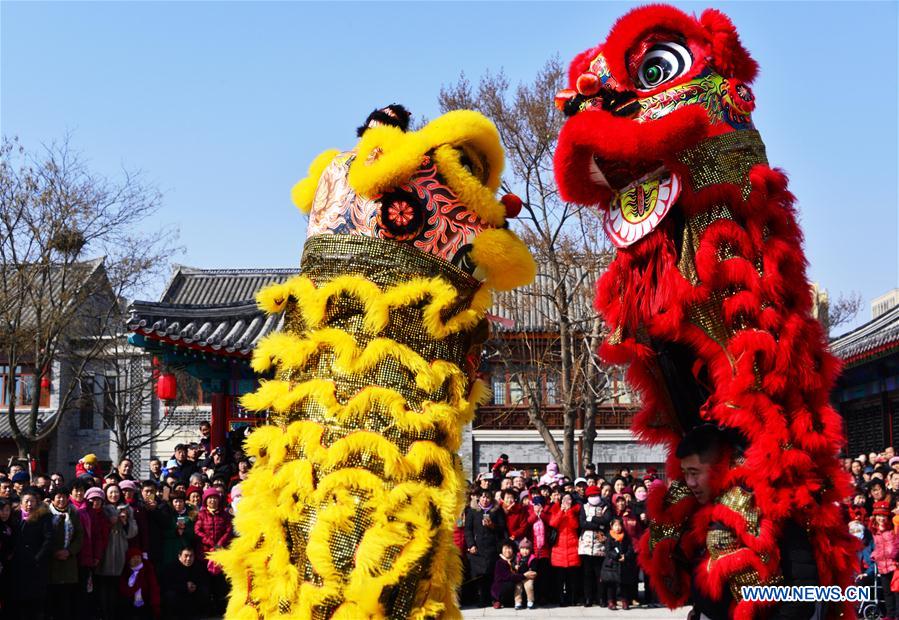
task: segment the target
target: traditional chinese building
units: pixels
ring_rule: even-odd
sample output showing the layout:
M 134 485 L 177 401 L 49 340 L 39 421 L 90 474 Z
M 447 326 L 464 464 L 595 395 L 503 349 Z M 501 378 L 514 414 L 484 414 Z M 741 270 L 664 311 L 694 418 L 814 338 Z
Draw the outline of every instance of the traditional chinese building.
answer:
M 562 448 L 564 436 L 565 401 L 570 401 L 570 414 L 574 419 L 573 447 L 575 471 L 584 471 L 583 448 L 591 416 L 595 433 L 592 459 L 600 473 L 613 473 L 624 464 L 643 471 L 650 466 L 660 467 L 665 457 L 663 450 L 639 444 L 629 429 L 637 407 L 636 399 L 624 381 L 624 369 L 600 365 L 595 354 L 601 340 L 601 325 L 592 306 L 596 274 L 575 266 L 566 271 L 564 289 L 559 291 L 559 282 L 542 272 L 531 286 L 497 295 L 493 309 L 492 336 L 486 344 L 481 373 L 492 389 L 492 401 L 479 408 L 472 426 L 465 431 L 462 449 L 463 464 L 472 475 L 489 469 L 500 454 L 507 454 L 515 467 L 544 470 L 549 456 L 546 434 L 535 427 L 534 418 L 541 417 L 552 440 Z M 562 356 L 568 354 L 571 361 L 567 385 L 563 378 Z M 562 330 L 568 332 L 567 353 L 563 353 Z
M 127 321 L 131 343 L 153 354 L 161 364 L 162 372 L 175 369 L 181 377 L 189 377 L 195 380 L 192 385 L 181 385 L 180 401 L 188 404 L 161 408 L 160 415 L 174 416 L 173 424 L 181 429 L 157 445 L 148 448 L 146 458 L 152 453 L 164 458 L 169 456 L 176 442 L 197 439 L 196 429 L 201 420 L 212 421 L 212 446 L 222 445 L 228 432 L 263 420 L 242 410 L 238 403 L 239 396 L 255 389 L 259 380 L 250 367 L 250 359 L 256 343 L 266 335 L 281 328 L 283 316 L 267 316 L 256 307 L 255 294 L 261 287 L 284 280 L 297 273 L 298 269 L 216 269 L 206 270 L 176 265 L 172 277 L 158 302 L 136 301 L 131 304 Z
M 843 370 L 833 394 L 832 400 L 843 417 L 848 443 L 848 455 L 855 456 L 873 451 L 880 452 L 887 446 L 896 446 L 899 441 L 899 306 L 893 306 L 863 325 L 831 341 L 831 351 L 843 360 Z
M 295 269 L 221 269 L 207 270 L 178 266 L 158 302 L 136 301 L 129 308 L 130 343 L 155 355 L 166 369 L 175 369 L 199 382 L 194 404 L 159 408 L 159 416 L 172 416 L 183 431 L 147 450 L 144 460 L 152 453 L 166 458 L 177 441 L 195 439 L 197 425 L 208 418 L 213 424 L 213 445 L 222 443 L 225 432 L 263 421 L 239 408 L 238 396 L 255 389 L 258 379 L 249 364 L 253 349 L 262 337 L 281 328 L 283 317 L 265 315 L 256 307 L 255 294 L 262 286 L 283 281 L 299 272 Z M 531 422 L 527 412 L 536 406 L 554 438 L 562 442 L 562 395 L 552 367 L 554 347 L 558 347 L 558 314 L 544 298 L 552 283 L 542 277 L 529 294 L 519 292 L 498 295 L 492 323 L 493 337 L 487 344 L 481 375 L 494 389 L 493 401 L 481 407 L 472 425 L 466 429 L 461 452 L 466 472 L 474 473 L 493 461 L 504 452 L 518 465 L 544 468 L 548 453 L 545 442 Z M 602 471 L 623 464 L 643 466 L 662 462 L 662 453 L 637 444 L 628 428 L 635 408 L 619 369 L 611 369 L 604 398 L 595 404 L 596 439 L 593 457 Z M 588 298 L 577 300 L 575 327 L 582 338 L 586 318 L 594 316 Z M 521 353 L 522 348 L 508 343 L 540 349 L 541 360 Z M 578 454 L 585 430 L 576 428 L 574 435 Z M 587 407 L 585 399 L 579 397 L 576 407 Z M 536 379 L 523 387 L 521 377 Z M 186 401 L 182 384 L 180 401 Z M 592 295 L 591 280 L 585 288 Z

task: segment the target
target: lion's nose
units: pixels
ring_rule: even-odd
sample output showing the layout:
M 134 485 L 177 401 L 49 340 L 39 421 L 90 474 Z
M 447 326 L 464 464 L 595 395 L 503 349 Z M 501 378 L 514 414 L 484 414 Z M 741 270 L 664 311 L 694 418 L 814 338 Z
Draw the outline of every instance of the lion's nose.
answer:
M 628 118 L 634 117 L 640 111 L 640 104 L 636 92 L 632 91 L 621 91 L 610 89 L 602 89 L 599 94 L 602 100 L 602 109 L 607 111 L 616 116 Z

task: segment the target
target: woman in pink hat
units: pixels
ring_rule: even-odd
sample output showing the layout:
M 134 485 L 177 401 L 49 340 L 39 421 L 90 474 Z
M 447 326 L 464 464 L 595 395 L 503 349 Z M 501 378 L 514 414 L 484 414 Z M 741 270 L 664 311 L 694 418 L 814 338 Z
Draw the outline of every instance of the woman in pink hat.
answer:
M 206 555 L 211 552 L 226 547 L 233 536 L 232 517 L 225 508 L 221 493 L 216 487 L 210 487 L 204 491 L 202 498 L 202 506 L 200 510 L 193 530 L 199 542 L 199 559 L 205 561 L 210 577 L 210 590 L 216 605 L 223 605 L 215 612 L 220 613 L 224 611 L 223 604 L 227 598 L 227 584 L 221 566 L 211 560 L 206 560 Z

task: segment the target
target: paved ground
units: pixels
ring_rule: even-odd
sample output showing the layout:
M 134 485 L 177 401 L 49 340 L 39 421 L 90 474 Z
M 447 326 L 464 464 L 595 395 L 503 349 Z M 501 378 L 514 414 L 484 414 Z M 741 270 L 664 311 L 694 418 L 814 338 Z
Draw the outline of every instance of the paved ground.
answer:
M 530 619 L 537 620 L 544 618 L 562 619 L 587 618 L 617 618 L 621 620 L 683 620 L 687 617 L 688 607 L 683 608 L 673 611 L 663 608 L 650 609 L 644 608 L 632 608 L 627 611 L 620 610 L 614 611 L 597 607 L 588 608 L 580 607 L 547 607 L 530 610 L 515 611 L 511 608 L 496 609 L 490 608 L 481 608 L 463 609 L 463 617 L 467 619 L 472 618 L 489 618 L 498 620 L 503 619 L 518 618 L 522 620 Z

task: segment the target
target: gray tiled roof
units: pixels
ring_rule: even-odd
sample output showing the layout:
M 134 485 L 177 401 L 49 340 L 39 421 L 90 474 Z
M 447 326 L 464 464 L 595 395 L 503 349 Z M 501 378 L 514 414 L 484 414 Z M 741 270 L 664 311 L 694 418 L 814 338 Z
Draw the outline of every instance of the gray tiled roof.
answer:
M 494 304 L 489 313 L 515 324 L 508 326 L 500 322 L 494 322 L 494 328 L 503 331 L 557 331 L 560 318 L 560 305 L 556 302 L 557 280 L 545 272 L 539 272 L 534 283 L 526 287 L 496 294 Z M 589 328 L 592 320 L 596 315 L 593 305 L 595 286 L 599 271 L 586 269 L 580 266 L 575 266 L 567 269 L 559 280 L 566 282 L 569 319 L 578 327 Z
M 874 354 L 885 347 L 899 348 L 899 305 L 872 320 L 851 331 L 832 340 L 830 344 L 831 351 L 837 356 L 849 363 Z
M 191 348 L 200 348 L 248 358 L 259 339 L 283 326 L 283 315 L 266 315 L 256 305 L 255 294 L 262 287 L 277 282 L 281 282 L 298 273 L 299 269 L 223 269 L 205 270 L 178 266 L 160 302 L 134 301 L 129 308 L 128 329 L 152 339 L 161 339 Z
M 219 269 L 207 270 L 178 266 L 159 302 L 134 301 L 129 308 L 128 329 L 154 339 L 162 339 L 189 347 L 209 349 L 246 358 L 260 339 L 283 326 L 283 315 L 268 316 L 258 309 L 254 299 L 257 291 L 268 284 L 281 282 L 298 273 L 299 269 Z M 512 323 L 494 322 L 494 328 L 503 331 L 554 331 L 558 329 L 559 313 L 553 298 L 557 280 L 544 273 L 539 273 L 534 284 L 519 290 L 497 294 L 491 314 Z M 571 304 L 570 317 L 576 326 L 587 328 L 595 313 L 592 304 L 597 272 L 577 266 L 568 269 L 562 278 L 568 284 L 568 295 Z
M 12 429 L 9 417 L 8 412 L 4 411 L 0 416 L 0 439 L 9 439 L 13 437 Z M 30 413 L 26 412 L 22 413 L 16 412 L 16 419 L 19 429 L 23 430 L 27 428 Z M 38 413 L 38 433 L 52 420 L 52 416 L 49 421 L 44 419 L 44 414 Z
M 159 302 L 167 304 L 182 304 L 212 306 L 253 300 L 257 291 L 267 285 L 277 282 L 281 282 L 298 273 L 299 269 L 274 268 L 270 269 L 199 269 L 178 265 L 166 290 Z
M 51 266 L 48 271 L 48 286 L 40 286 L 33 284 L 26 285 L 28 291 L 27 298 L 32 299 L 31 295 L 40 290 L 44 307 L 51 306 L 59 309 L 54 312 L 61 312 L 65 302 L 83 303 L 84 297 L 96 291 L 92 288 L 81 289 L 94 276 L 103 276 L 104 258 L 95 258 L 87 261 Z M 35 304 L 24 307 L 18 325 L 23 327 L 33 325 L 36 320 Z M 22 297 L 18 292 L 17 281 L 13 272 L 9 277 L 0 269 L 0 275 L 16 288 L 8 294 L 8 299 L 16 302 Z M 34 277 L 36 282 L 41 282 L 39 266 L 24 266 L 26 277 Z M 10 266 L 11 271 L 16 267 Z

